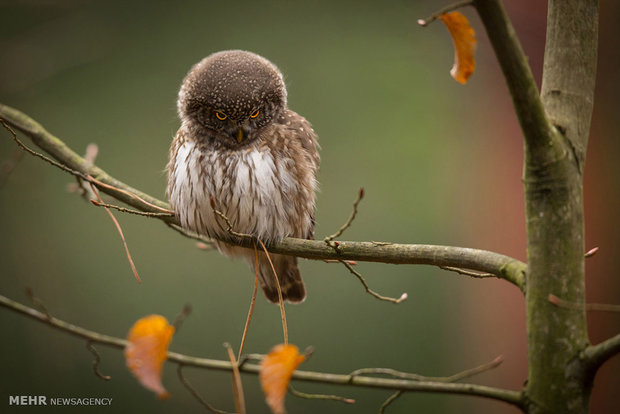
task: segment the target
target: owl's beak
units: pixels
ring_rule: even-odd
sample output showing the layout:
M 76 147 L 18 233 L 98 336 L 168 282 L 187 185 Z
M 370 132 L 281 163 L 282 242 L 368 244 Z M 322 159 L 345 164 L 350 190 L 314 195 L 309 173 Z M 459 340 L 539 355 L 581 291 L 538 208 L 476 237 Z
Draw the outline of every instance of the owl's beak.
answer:
M 246 134 L 243 128 L 239 127 L 236 133 L 236 138 L 238 143 L 240 143 L 246 138 Z

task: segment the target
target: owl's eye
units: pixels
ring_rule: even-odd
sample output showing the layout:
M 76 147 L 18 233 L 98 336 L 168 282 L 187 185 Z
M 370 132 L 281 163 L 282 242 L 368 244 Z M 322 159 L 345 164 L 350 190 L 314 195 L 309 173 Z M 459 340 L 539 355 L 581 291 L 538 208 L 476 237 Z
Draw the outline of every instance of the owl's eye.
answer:
M 253 112 L 250 116 L 252 118 L 257 118 L 259 116 L 260 112 L 260 110 L 257 110 Z
M 222 121 L 226 119 L 227 119 L 227 115 L 223 114 L 224 113 L 218 112 L 216 110 L 215 115 L 217 118 L 218 119 Z

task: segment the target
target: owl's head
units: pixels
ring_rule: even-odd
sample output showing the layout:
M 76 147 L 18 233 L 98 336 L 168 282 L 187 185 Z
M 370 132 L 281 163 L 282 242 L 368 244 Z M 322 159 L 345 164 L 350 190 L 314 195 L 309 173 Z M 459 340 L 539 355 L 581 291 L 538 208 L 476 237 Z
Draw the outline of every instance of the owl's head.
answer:
M 287 94 L 282 75 L 275 65 L 257 54 L 239 50 L 216 52 L 193 66 L 184 80 L 180 90 L 177 104 L 180 117 L 184 124 L 215 138 L 228 147 L 242 146 L 260 136 L 261 132 L 275 120 L 286 107 Z

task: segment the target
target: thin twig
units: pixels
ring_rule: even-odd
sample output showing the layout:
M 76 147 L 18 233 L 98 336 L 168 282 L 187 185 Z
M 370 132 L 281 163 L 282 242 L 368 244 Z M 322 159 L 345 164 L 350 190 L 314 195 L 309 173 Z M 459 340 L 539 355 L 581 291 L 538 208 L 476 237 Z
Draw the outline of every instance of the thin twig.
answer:
M 86 175 L 82 173 L 56 161 L 42 154 L 31 149 L 27 146 L 17 137 L 16 133 L 7 123 L 4 118 L 0 117 L 0 122 L 7 131 L 11 134 L 13 139 L 20 148 L 32 155 L 39 158 L 48 163 L 60 169 L 73 175 L 87 180 Z
M 265 358 L 266 354 L 251 353 L 253 354 L 248 354 L 242 355 L 238 362 L 238 365 L 240 369 L 248 362 L 252 360 L 255 361 L 261 361 Z
M 29 148 L 18 138 L 14 130 L 8 125 L 4 119 L 0 117 L 0 122 L 11 134 L 14 140 L 20 148 L 21 148 L 32 155 L 39 158 L 56 167 L 75 176 L 98 186 L 119 192 L 137 200 L 152 208 L 162 212 L 175 214 L 171 210 L 160 207 L 147 201 L 135 194 L 120 188 L 109 185 L 102 182 L 89 175 L 71 168 Z
M 126 195 L 131 198 L 133 198 L 154 209 L 167 214 L 165 217 L 174 216 L 175 213 L 172 210 L 160 207 L 147 201 L 135 194 L 120 188 L 109 185 L 102 182 L 87 174 L 87 179 L 92 183 L 96 184 L 101 187 L 120 192 Z
M 266 255 L 274 275 L 275 280 L 278 293 L 279 304 L 281 315 L 282 326 L 283 328 L 284 344 L 287 345 L 288 343 L 288 332 L 286 316 L 283 297 L 281 287 L 278 276 L 272 261 L 270 255 L 261 239 L 257 237 L 256 239 L 260 244 L 264 251 Z
M 620 312 L 620 305 L 611 304 L 591 303 L 587 303 L 585 306 L 586 311 L 594 311 L 615 312 Z
M 191 304 L 187 303 L 179 314 L 177 314 L 173 323 L 174 329 L 175 327 L 175 332 L 178 332 L 185 320 L 191 313 L 193 309 L 192 308 Z
M 96 197 L 89 186 L 85 184 L 88 181 L 83 180 L 79 177 L 75 176 L 76 182 L 75 191 L 78 191 L 82 197 L 86 200 L 91 200 Z M 97 145 L 93 143 L 87 145 L 84 157 L 85 162 L 88 167 L 92 167 L 95 163 L 99 150 Z M 72 191 L 72 189 L 69 190 Z
M 213 198 L 210 199 L 211 206 L 215 214 L 224 220 L 227 226 L 227 232 L 234 236 L 242 238 L 251 238 L 260 244 L 267 258 L 274 275 L 276 286 L 278 293 L 279 304 L 283 329 L 284 343 L 288 345 L 288 331 L 284 306 L 284 302 L 281 287 L 278 276 L 272 261 L 268 250 L 263 242 L 259 237 L 252 235 L 235 231 L 229 218 L 223 213 L 215 208 L 215 202 Z
M 233 414 L 226 411 L 221 410 L 217 409 L 208 403 L 194 388 L 184 375 L 182 371 L 184 364 L 179 363 L 177 367 L 177 374 L 181 382 L 184 386 L 206 409 L 215 414 Z
M 483 372 L 493 369 L 497 367 L 503 363 L 503 356 L 500 355 L 493 360 L 489 362 L 470 369 L 465 370 L 448 377 L 444 377 L 444 382 L 455 382 L 463 379 L 468 378 Z
M 620 305 L 609 304 L 591 303 L 579 303 L 567 301 L 560 298 L 553 294 L 548 294 L 548 301 L 558 307 L 573 310 L 581 311 L 585 309 L 587 311 L 595 311 L 616 312 L 620 312 Z
M 88 200 L 94 205 L 100 207 L 108 208 L 117 210 L 121 212 L 137 215 L 148 217 L 158 218 L 165 217 L 173 217 L 175 213 L 169 212 L 145 212 L 133 209 L 131 209 L 107 203 L 103 203 L 99 201 L 94 199 Z
M 497 277 L 493 274 L 489 273 L 484 273 L 471 271 L 464 269 L 456 267 L 448 266 L 439 266 L 441 269 L 455 272 L 464 275 L 476 278 L 480 278 Z
M 100 378 L 107 381 L 111 380 L 111 376 L 105 375 L 102 374 L 99 370 L 99 366 L 101 359 L 100 355 L 90 340 L 86 342 L 86 348 L 92 353 L 95 358 L 92 363 L 93 367 L 94 374 Z
M 466 395 L 482 397 L 502 401 L 520 407 L 525 406 L 522 392 L 474 384 L 466 384 L 425 381 L 413 381 L 402 379 L 381 378 L 362 376 L 351 377 L 350 375 L 295 370 L 292 375 L 292 379 L 296 380 L 327 384 L 364 387 L 368 388 Z M 74 336 L 123 350 L 128 344 L 127 340 L 103 334 L 85 329 L 54 317 L 49 317 L 41 312 L 0 295 L 0 306 L 14 311 Z M 223 371 L 230 371 L 234 368 L 230 362 L 191 356 L 169 351 L 166 359 L 171 362 L 199 368 Z M 620 334 L 618 336 L 601 344 L 590 347 L 585 351 L 595 359 L 605 358 L 620 349 Z M 262 367 L 258 364 L 244 363 L 238 370 L 247 373 L 257 375 Z M 248 359 L 260 358 L 260 355 L 246 355 Z M 592 348 L 591 352 L 587 351 Z
M 165 223 L 167 226 L 176 231 L 182 235 L 188 238 L 193 239 L 206 245 L 211 246 L 211 248 L 215 248 L 215 241 L 198 234 L 185 229 L 181 227 L 177 224 L 166 222 Z
M 306 348 L 304 351 L 304 356 L 306 361 L 310 359 L 313 355 L 315 350 L 313 346 L 309 345 L 311 346 L 306 347 Z
M 91 143 L 87 145 L 85 152 L 84 159 L 92 165 L 94 165 L 99 151 L 99 146 L 95 143 Z
M 362 375 L 388 375 L 397 378 L 406 379 L 416 381 L 427 381 L 449 383 L 455 382 L 478 374 L 495 368 L 503 362 L 503 357 L 500 355 L 493 360 L 487 363 L 462 371 L 450 376 L 444 377 L 433 377 L 425 376 L 413 373 L 407 373 L 388 368 L 364 368 L 353 371 L 349 374 L 352 379 L 355 377 Z
M 216 208 L 215 201 L 211 196 L 210 200 L 211 206 L 215 214 L 224 220 L 227 226 L 226 231 L 231 235 L 241 238 L 247 238 L 254 239 L 255 236 L 246 233 L 242 233 L 235 231 L 231 222 L 227 216 Z
M 353 205 L 353 210 L 347 220 L 335 233 L 324 238 L 325 243 L 331 246 L 332 241 L 336 238 L 342 235 L 344 231 L 350 227 L 357 214 L 358 210 L 358 206 L 360 202 L 364 196 L 365 192 L 363 187 L 361 187 L 358 193 L 358 196 L 356 200 Z
M 117 220 L 112 213 L 107 207 L 103 207 L 113 222 L 122 240 L 130 266 L 133 272 L 135 277 L 140 284 L 141 280 L 138 274 L 137 269 L 134 263 L 132 258 L 127 244 L 121 227 Z M 90 185 L 94 193 L 98 199 L 100 203 L 104 203 L 103 202 L 94 184 L 91 181 Z
M 289 383 L 289 392 L 294 396 L 306 399 L 330 400 L 342 402 L 348 404 L 354 404 L 356 400 L 340 396 L 336 395 L 316 394 L 307 393 L 301 392 L 297 390 Z
M 244 394 L 241 379 L 240 373 L 237 362 L 234 355 L 232 348 L 229 343 L 225 343 L 224 346 L 227 350 L 230 361 L 232 366 L 233 380 L 233 389 L 236 411 L 239 414 L 245 414 L 246 411 L 245 406 Z
M 392 394 L 384 401 L 379 410 L 379 414 L 384 414 L 385 411 L 387 407 L 403 394 L 403 393 L 404 392 L 399 390 Z
M 249 330 L 250 323 L 252 319 L 253 311 L 255 306 L 257 294 L 258 282 L 259 269 L 258 262 L 258 251 L 255 243 L 254 245 L 255 261 L 256 261 L 255 265 L 256 271 L 253 292 L 251 299 L 250 307 L 248 313 L 242 336 L 241 342 L 238 355 L 238 360 L 241 360 L 242 353 L 246 339 L 247 333 Z
M 403 293 L 398 299 L 390 297 L 383 296 L 372 290 L 367 283 L 362 275 L 354 269 L 350 264 L 343 260 L 339 261 L 353 274 L 358 278 L 364 287 L 367 293 L 371 295 L 380 300 L 386 301 L 397 304 L 402 302 L 407 299 L 408 296 L 407 293 Z
M 44 313 L 49 320 L 53 317 L 51 315 L 44 304 L 39 298 L 34 295 L 34 291 L 29 287 L 26 288 L 26 293 L 30 300 L 33 305 Z
M 101 374 L 99 370 L 100 356 L 98 352 L 92 344 L 92 340 L 87 340 L 86 345 L 87 349 L 94 355 L 95 359 L 93 362 L 93 370 L 95 375 L 105 380 L 109 380 L 112 378 L 110 376 L 106 376 Z M 40 309 L 50 322 L 53 318 L 44 304 L 39 298 L 35 296 L 33 290 L 30 288 L 26 288 L 26 294 L 30 299 L 34 306 Z
M 460 1 L 447 6 L 434 13 L 425 19 L 419 19 L 417 22 L 419 25 L 424 27 L 431 23 L 442 16 L 442 15 L 460 8 L 471 5 L 473 2 L 473 0 L 467 0 L 463 1 Z
M 586 258 L 590 258 L 596 254 L 599 250 L 599 247 L 594 247 L 585 253 L 584 256 Z
M 322 260 L 326 263 L 339 263 L 342 261 L 335 259 L 324 259 L 326 260 Z M 345 260 L 345 262 L 346 262 L 352 266 L 354 266 L 358 264 L 356 261 L 350 260 Z
M 358 196 L 353 205 L 353 209 L 347 221 L 333 234 L 325 237 L 323 240 L 326 244 L 334 249 L 338 253 L 340 253 L 340 243 L 333 240 L 342 235 L 344 231 L 350 227 L 358 212 L 358 206 L 364 195 L 364 189 L 362 186 L 359 191 Z M 407 298 L 407 294 L 405 293 L 398 299 L 383 296 L 375 292 L 370 288 L 361 274 L 352 268 L 352 263 L 356 264 L 356 262 L 348 261 L 339 259 L 338 262 L 342 263 L 347 269 L 359 279 L 365 288 L 366 292 L 378 299 L 395 303 L 399 303 L 403 301 Z

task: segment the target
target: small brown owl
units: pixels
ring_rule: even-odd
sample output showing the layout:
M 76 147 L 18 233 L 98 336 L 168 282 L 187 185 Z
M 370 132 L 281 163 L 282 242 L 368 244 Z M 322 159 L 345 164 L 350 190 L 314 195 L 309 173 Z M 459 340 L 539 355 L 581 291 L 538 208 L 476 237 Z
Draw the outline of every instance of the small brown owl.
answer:
M 266 242 L 277 241 L 285 237 L 313 238 L 316 180 L 319 163 L 317 136 L 306 119 L 287 108 L 287 94 L 282 75 L 276 66 L 263 57 L 245 51 L 234 50 L 215 53 L 203 59 L 190 70 L 180 89 L 177 104 L 182 123 L 172 143 L 168 168 L 168 194 L 170 203 L 184 228 L 206 236 L 224 241 L 216 241 L 219 251 L 229 257 L 243 257 L 256 272 L 255 251 L 225 242 L 232 239 L 222 218 L 216 215 L 210 201 L 229 219 L 235 231 L 253 235 Z M 306 293 L 295 256 L 270 254 L 286 301 L 298 303 L 305 299 Z M 278 292 L 273 272 L 265 254 L 259 252 L 258 263 L 259 281 L 266 297 L 270 302 L 278 303 Z

